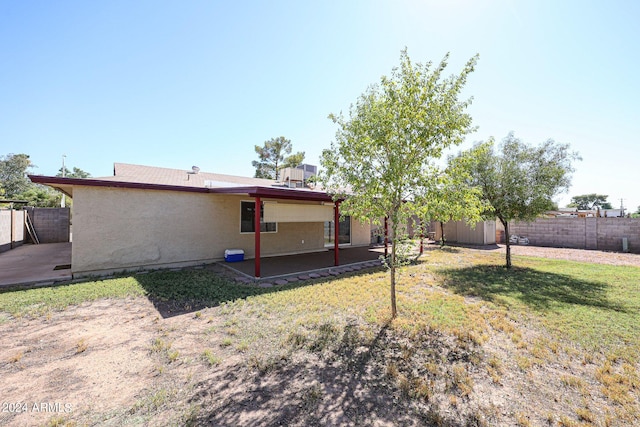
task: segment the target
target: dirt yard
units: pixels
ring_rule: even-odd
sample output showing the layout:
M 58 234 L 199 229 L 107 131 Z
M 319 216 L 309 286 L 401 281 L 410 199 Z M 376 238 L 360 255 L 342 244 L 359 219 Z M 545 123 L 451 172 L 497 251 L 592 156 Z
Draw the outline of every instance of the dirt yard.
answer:
M 226 426 L 257 425 L 307 425 L 310 418 L 323 425 L 355 425 L 349 419 L 369 420 L 364 424 L 395 425 L 402 420 L 404 425 L 415 425 L 415 421 L 396 406 L 392 397 L 366 385 L 364 378 L 351 378 L 342 367 L 311 357 L 293 358 L 289 360 L 251 358 L 241 343 L 230 344 L 225 337 L 219 307 L 162 318 L 155 306 L 144 298 L 121 300 L 102 300 L 53 313 L 44 318 L 14 320 L 0 325 L 0 370 L 2 374 L 0 426 L 66 425 L 222 425 Z M 212 349 L 211 358 L 206 358 L 206 351 Z M 317 410 L 318 420 L 311 412 Z
M 530 256 L 548 258 L 562 259 L 581 262 L 617 265 L 623 265 L 640 266 L 640 254 L 610 252 L 591 250 L 587 250 L 563 248 L 539 247 L 524 245 L 511 245 L 511 251 L 512 255 Z M 499 251 L 504 253 L 506 250 L 506 245 L 499 245 Z
M 14 404 L 13 408 L 3 407 L 0 416 L 0 424 L 31 426 L 41 424 L 52 418 L 63 417 L 76 418 L 76 414 L 104 414 L 126 407 L 132 407 L 135 402 L 144 396 L 145 387 L 152 384 L 157 374 L 149 349 L 154 337 L 158 334 L 160 319 L 153 305 L 143 299 L 129 300 L 104 300 L 50 314 L 46 318 L 20 319 L 0 325 L 1 346 L 0 353 L 2 380 L 0 391 L 3 403 Z

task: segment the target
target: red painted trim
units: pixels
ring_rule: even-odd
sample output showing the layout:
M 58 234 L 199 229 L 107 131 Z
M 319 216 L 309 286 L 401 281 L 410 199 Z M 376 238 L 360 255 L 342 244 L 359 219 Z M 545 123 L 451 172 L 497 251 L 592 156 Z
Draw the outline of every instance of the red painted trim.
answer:
M 339 266 L 339 220 L 340 216 L 339 211 L 339 202 L 336 202 L 334 209 L 334 220 L 335 228 L 334 226 L 335 231 L 334 242 L 334 266 Z
M 385 247 L 385 251 L 384 253 L 386 258 L 388 255 L 388 242 L 389 244 L 388 235 L 388 217 L 385 217 L 384 224 L 384 233 L 385 237 L 384 242 Z
M 258 278 L 261 276 L 260 253 L 260 225 L 261 201 L 260 197 L 255 197 L 255 212 L 254 217 L 255 231 L 254 236 L 255 234 L 255 277 Z

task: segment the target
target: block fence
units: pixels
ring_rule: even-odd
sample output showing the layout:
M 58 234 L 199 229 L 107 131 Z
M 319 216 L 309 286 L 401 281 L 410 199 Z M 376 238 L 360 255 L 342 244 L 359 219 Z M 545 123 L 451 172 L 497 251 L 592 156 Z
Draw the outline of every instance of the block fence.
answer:
M 69 242 L 70 238 L 70 208 L 33 208 L 29 207 L 25 209 L 28 213 L 32 221 L 40 243 L 54 243 Z
M 530 245 L 538 246 L 559 247 L 613 251 L 621 252 L 623 248 L 623 238 L 627 239 L 629 252 L 640 253 L 640 218 L 591 218 L 540 218 L 530 223 L 522 222 L 511 222 L 509 226 L 511 235 L 525 236 L 529 239 Z

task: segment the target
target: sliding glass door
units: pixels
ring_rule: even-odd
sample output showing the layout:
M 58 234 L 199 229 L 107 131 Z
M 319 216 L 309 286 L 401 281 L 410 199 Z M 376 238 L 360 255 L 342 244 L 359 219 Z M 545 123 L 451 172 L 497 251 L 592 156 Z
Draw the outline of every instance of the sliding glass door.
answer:
M 341 245 L 347 245 L 351 244 L 351 221 L 349 216 L 345 216 L 339 223 L 339 238 L 338 243 Z M 334 246 L 335 226 L 334 221 L 324 222 L 324 238 L 325 246 Z

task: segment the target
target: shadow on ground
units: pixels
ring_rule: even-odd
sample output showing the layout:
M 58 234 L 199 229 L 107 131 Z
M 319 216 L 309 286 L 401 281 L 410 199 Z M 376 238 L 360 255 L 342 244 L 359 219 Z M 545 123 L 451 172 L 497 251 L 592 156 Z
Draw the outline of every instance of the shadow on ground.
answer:
M 197 270 L 167 271 L 138 274 L 134 276 L 137 281 L 145 290 L 148 298 L 154 305 L 163 318 L 171 317 L 197 311 L 207 307 L 215 307 L 225 303 L 260 295 L 329 282 L 346 277 L 368 274 L 379 271 L 381 267 L 356 272 L 346 273 L 338 277 L 330 277 L 292 283 L 285 285 L 262 288 L 252 284 L 239 284 L 226 277 L 223 272 L 204 269 Z
M 195 387 L 198 391 L 188 403 L 201 405 L 202 409 L 197 418 L 197 424 L 216 425 L 340 425 L 350 422 L 360 425 L 373 421 L 389 423 L 400 420 L 403 412 L 391 407 L 388 392 L 381 385 L 362 379 L 368 367 L 376 372 L 373 377 L 384 377 L 379 367 L 370 365 L 371 358 L 381 350 L 381 342 L 388 329 L 386 324 L 370 344 L 356 355 L 357 340 L 347 327 L 336 352 L 342 363 L 314 363 L 295 361 L 288 359 L 254 361 L 254 372 L 246 372 L 247 377 L 241 379 L 238 373 L 244 370 L 240 365 L 237 369 L 226 369 L 224 375 L 201 382 Z M 211 401 L 221 394 L 227 395 L 224 401 Z M 221 393 L 226 388 L 227 392 Z
M 226 368 L 217 375 L 200 382 L 194 387 L 195 392 L 186 403 L 199 409 L 189 421 L 194 425 L 316 426 L 327 425 L 462 426 L 477 425 L 478 412 L 462 406 L 454 413 L 444 413 L 434 397 L 428 402 L 422 399 L 414 400 L 399 390 L 394 379 L 390 379 L 385 367 L 391 362 L 414 383 L 417 378 L 412 378 L 414 367 L 412 362 L 407 362 L 412 356 L 403 355 L 401 341 L 388 323 L 379 328 L 373 340 L 363 340 L 356 325 L 347 325 L 343 331 L 334 330 L 329 338 L 331 350 L 318 352 L 317 343 L 309 343 L 306 349 L 319 355 L 317 359 L 301 360 L 293 354 L 286 358 L 257 363 L 248 372 L 243 365 Z M 418 346 L 415 351 L 424 353 L 427 361 L 439 363 L 460 352 L 459 348 L 452 346 L 445 338 L 433 335 L 428 341 L 431 345 L 422 350 Z M 428 376 L 427 372 L 419 372 L 422 377 Z M 327 337 L 318 336 L 320 342 Z M 425 364 L 413 361 L 421 366 Z
M 459 269 L 444 269 L 439 271 L 443 278 L 443 286 L 459 294 L 469 296 L 477 296 L 489 301 L 501 303 L 499 296 L 505 296 L 512 297 L 537 310 L 544 311 L 559 303 L 563 304 L 578 305 L 617 311 L 626 312 L 626 308 L 609 300 L 607 296 L 608 285 L 600 282 L 579 280 L 566 275 L 544 272 L 529 268 L 514 267 L 508 270 L 501 266 L 483 265 Z

